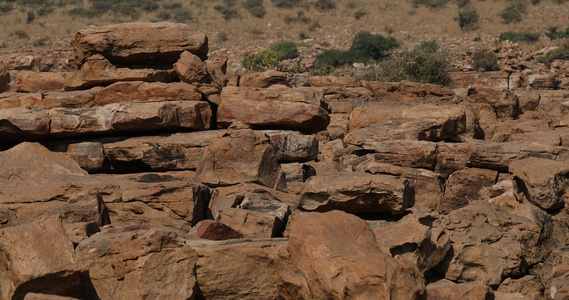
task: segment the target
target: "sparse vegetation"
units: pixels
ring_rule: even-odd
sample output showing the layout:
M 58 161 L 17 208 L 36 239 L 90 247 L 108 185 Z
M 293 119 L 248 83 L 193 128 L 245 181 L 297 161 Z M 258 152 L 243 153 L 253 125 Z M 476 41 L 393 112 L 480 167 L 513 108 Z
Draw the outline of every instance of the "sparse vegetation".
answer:
M 216 40 L 220 42 L 227 41 L 228 39 L 227 33 L 224 31 L 220 32 L 219 31 L 216 35 Z
M 298 6 L 301 2 L 301 0 L 271 0 L 276 7 L 285 8 L 292 8 Z
M 368 14 L 369 13 L 363 10 L 359 10 L 355 12 L 354 13 L 354 17 L 357 21 L 358 20 L 364 16 Z
M 29 38 L 29 37 L 28 33 L 22 30 L 16 30 L 9 35 L 14 36 L 20 39 L 25 39 Z
M 272 69 L 276 69 L 280 66 L 277 52 L 266 48 L 258 51 L 259 52 L 253 53 L 249 52 L 244 55 L 243 65 L 248 72 L 261 72 Z
M 480 19 L 478 12 L 473 8 L 466 8 L 468 9 L 463 9 L 458 12 L 458 19 L 459 25 L 461 29 L 466 30 L 476 29 L 478 27 L 479 17 Z
M 552 26 L 548 28 L 548 30 L 549 32 L 545 34 L 551 39 L 554 40 L 554 39 L 558 39 L 569 38 L 569 27 L 567 28 L 563 31 L 558 31 L 558 27 L 554 26 Z
M 247 9 L 252 16 L 258 18 L 263 18 L 266 14 L 266 10 L 263 4 L 263 0 L 246 0 L 243 4 L 244 8 Z
M 500 67 L 498 63 L 498 58 L 494 52 L 488 51 L 477 51 L 473 56 L 473 66 L 475 70 L 484 69 L 482 70 L 489 71 L 495 71 L 500 70 Z
M 14 8 L 13 4 L 9 3 L 4 3 L 0 4 L 0 15 L 5 14 L 12 11 Z
M 522 16 L 526 9 L 525 4 L 524 2 L 518 1 L 499 11 L 498 15 L 501 19 L 502 17 L 503 22 L 507 24 L 516 22 L 516 23 L 521 21 L 522 20 Z
M 34 47 L 39 47 L 48 45 L 50 41 L 50 38 L 48 37 L 44 37 L 33 41 L 32 43 Z
M 234 0 L 223 0 L 223 5 L 218 5 L 214 6 L 214 9 L 221 13 L 225 21 L 238 17 L 238 13 L 236 9 L 234 9 L 234 8 L 236 1 Z
M 277 54 L 277 59 L 280 61 L 287 59 L 291 59 L 296 58 L 300 55 L 299 54 L 296 43 L 292 41 L 281 41 L 275 43 L 271 45 L 269 49 L 273 51 Z
M 463 8 L 470 4 L 470 0 L 457 0 L 457 5 L 459 8 Z
M 333 0 L 318 0 L 314 3 L 314 7 L 322 11 L 326 11 L 331 10 L 336 8 L 336 6 Z
M 423 5 L 434 8 L 438 8 L 446 6 L 446 4 L 450 1 L 448 0 L 413 0 L 413 4 L 417 6 L 419 5 Z
M 27 13 L 27 17 L 26 22 L 28 24 L 32 23 L 35 19 L 35 17 L 36 17 L 34 12 L 30 11 Z
M 540 33 L 524 32 L 502 32 L 499 37 L 499 41 L 510 40 L 508 41 L 517 42 L 522 41 L 533 42 L 537 41 L 540 37 L 541 35 Z
M 302 23 L 307 24 L 312 20 L 305 15 L 304 11 L 300 10 L 299 10 L 296 17 L 290 16 L 289 15 L 285 16 L 284 20 L 286 24 L 294 23 L 298 22 Z

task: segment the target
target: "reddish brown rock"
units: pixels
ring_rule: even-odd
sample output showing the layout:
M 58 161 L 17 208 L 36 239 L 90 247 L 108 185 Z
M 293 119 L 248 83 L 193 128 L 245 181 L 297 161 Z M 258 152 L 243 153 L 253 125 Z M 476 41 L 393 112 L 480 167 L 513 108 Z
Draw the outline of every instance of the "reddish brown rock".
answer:
M 188 247 L 178 233 L 161 228 L 143 230 L 119 229 L 113 232 L 96 234 L 80 243 L 76 250 L 77 259 L 82 267 L 83 273 L 79 298 L 83 299 L 96 297 L 100 299 L 153 298 L 190 299 L 195 296 L 196 279 L 194 271 L 197 259 L 196 253 Z
M 83 169 L 89 172 L 92 172 L 100 170 L 103 168 L 105 161 L 105 156 L 103 147 L 101 143 L 95 142 L 81 142 L 83 143 L 71 144 L 67 149 L 66 154 L 74 160 Z
M 12 90 L 18 92 L 29 92 L 33 93 L 35 92 L 52 91 L 63 90 L 67 83 L 73 73 L 67 72 L 41 72 L 23 71 L 19 71 L 15 76 Z
M 493 170 L 473 168 L 468 168 L 456 171 L 450 175 L 446 182 L 444 197 L 437 207 L 438 212 L 447 213 L 453 210 L 466 206 L 471 201 L 480 200 L 479 192 L 485 187 L 491 186 L 495 184 L 498 176 L 498 172 Z
M 229 208 L 231 209 L 220 210 L 219 213 L 218 221 L 228 226 L 246 238 L 268 238 L 282 236 L 282 232 L 284 231 L 284 225 L 283 221 L 273 214 L 236 208 Z
M 309 84 L 314 87 L 327 87 L 331 86 L 340 87 L 362 87 L 362 83 L 358 78 L 350 77 L 323 76 L 311 76 L 307 79 Z
M 478 88 L 469 89 L 468 96 L 468 101 L 475 103 L 485 103 L 491 105 L 495 111 L 498 118 L 516 119 L 521 112 L 518 99 L 515 93 L 507 89 L 500 89 Z
M 350 134 L 345 140 L 346 144 L 360 146 L 365 150 L 372 151 L 375 153 L 366 155 L 364 159 L 384 163 L 405 167 L 417 168 L 434 169 L 437 155 L 437 143 L 426 141 L 404 140 L 369 140 L 353 141 L 356 136 Z
M 89 106 L 93 105 L 96 92 L 100 91 L 101 87 L 95 87 L 88 90 L 75 91 L 57 92 L 47 92 L 43 94 L 43 99 L 34 103 L 34 107 L 45 109 L 48 109 L 62 107 L 76 107 Z
M 41 103 L 43 97 L 42 93 L 23 93 L 9 92 L 5 92 L 0 94 L 0 109 L 15 108 L 19 107 L 22 108 L 32 106 L 37 103 Z
M 174 65 L 174 69 L 182 81 L 191 84 L 207 83 L 211 81 L 211 79 L 209 76 L 206 63 L 199 57 L 187 51 L 182 52 L 178 61 Z
M 553 90 L 557 89 L 558 83 L 556 74 L 546 73 L 548 74 L 527 74 L 527 82 L 530 88 L 534 90 Z
M 518 295 L 519 299 L 543 299 L 544 288 L 541 282 L 540 283 L 540 278 L 532 275 L 527 275 L 523 277 L 518 279 L 506 278 L 498 288 L 497 292 L 507 294 L 501 299 L 512 299 L 507 297 L 513 294 Z
M 220 222 L 215 221 L 211 220 L 203 220 L 196 224 L 189 232 L 189 236 L 196 236 L 203 239 L 214 240 L 224 240 L 242 238 L 243 234 Z
M 303 162 L 316 159 L 318 152 L 318 142 L 315 137 L 308 135 L 304 135 L 297 132 L 291 131 L 270 130 L 260 131 L 266 134 L 275 152 L 275 156 L 279 162 Z
M 88 57 L 99 54 L 108 59 L 113 63 L 140 63 L 163 62 L 175 62 L 183 51 L 188 51 L 205 60 L 207 56 L 208 49 L 207 38 L 203 33 L 197 33 L 185 24 L 163 23 L 125 23 L 102 26 L 88 26 L 77 32 L 71 42 L 74 50 L 75 59 L 74 64 L 79 68 Z
M 445 279 L 426 285 L 426 300 L 452 300 L 456 299 L 473 300 L 489 300 L 494 299 L 494 294 L 491 288 L 479 282 L 456 283 Z
M 325 129 L 329 123 L 329 113 L 321 106 L 322 92 L 315 88 L 296 88 L 292 89 L 281 85 L 275 85 L 265 89 L 258 89 L 243 87 L 225 87 L 222 91 L 217 116 L 218 126 L 227 127 L 234 121 L 239 121 L 254 128 L 273 128 L 294 130 L 311 133 Z
M 287 74 L 285 73 L 274 70 L 268 70 L 264 72 L 250 73 L 241 75 L 239 81 L 239 86 L 243 87 L 262 88 L 266 88 L 272 85 L 278 84 L 283 85 L 287 85 Z
M 499 89 L 508 89 L 509 77 L 510 73 L 503 71 L 494 71 L 490 72 L 450 72 L 449 74 L 453 83 L 458 86 L 461 86 L 465 88 L 472 87 L 479 87 Z
M 246 182 L 258 183 L 269 187 L 283 190 L 286 189 L 286 184 L 284 174 L 281 170 L 272 148 L 267 137 L 263 134 L 250 130 L 229 131 L 223 135 L 206 147 L 199 166 L 196 172 L 196 177 L 198 181 L 210 186 L 220 186 L 229 185 Z
M 157 82 L 128 81 L 126 82 L 117 82 L 96 92 L 93 101 L 93 105 L 104 105 L 114 103 L 162 101 L 182 100 L 187 101 L 198 101 L 202 100 L 202 96 L 195 86 L 181 82 L 173 82 L 169 83 Z
M 78 298 L 66 297 L 53 295 L 34 293 L 27 293 L 24 298 L 24 300 L 74 300 Z
M 535 110 L 538 106 L 539 105 L 541 96 L 539 91 L 514 91 L 515 94 L 518 98 L 519 105 L 522 112 L 531 111 Z
M 47 137 L 50 131 L 50 121 L 48 113 L 44 111 L 36 111 L 31 109 L 21 108 L 13 108 L 9 109 L 0 109 L 0 138 L 6 140 L 17 140 L 34 139 Z
M 328 211 L 336 209 L 352 213 L 372 213 L 387 212 L 393 214 L 401 214 L 414 205 L 415 197 L 414 185 L 410 181 L 387 175 L 374 175 L 363 172 L 338 172 L 338 173 L 327 175 L 317 175 L 310 178 L 305 182 L 300 203 L 300 207 L 305 210 L 312 211 Z
M 381 251 L 371 230 L 365 222 L 357 217 L 340 211 L 332 211 L 324 214 L 315 213 L 301 214 L 295 217 L 291 224 L 288 250 L 292 267 L 282 269 L 281 298 L 292 299 L 297 295 L 303 295 L 305 299 L 417 299 L 423 296 L 424 290 L 424 281 L 416 271 L 400 261 Z
M 4 67 L 0 66 L 0 93 L 2 93 L 8 90 L 9 89 L 10 79 L 10 74 L 6 71 Z
M 371 90 L 376 98 L 390 97 L 403 102 L 411 102 L 417 100 L 423 101 L 427 99 L 450 99 L 455 97 L 455 93 L 449 88 L 434 84 L 417 83 L 408 81 L 394 82 L 379 82 L 373 81 L 367 83 L 366 87 Z
M 566 163 L 554 160 L 531 157 L 530 158 L 514 161 L 509 166 L 510 172 L 515 176 L 520 192 L 524 193 L 530 202 L 545 210 L 552 210 L 560 208 L 565 205 L 567 190 L 569 187 L 569 181 L 566 176 L 569 172 L 569 168 Z
M 80 273 L 73 246 L 66 233 L 58 216 L 52 216 L 38 219 L 28 224 L 8 227 L 0 229 L 0 272 L 0 296 L 4 299 L 23 299 L 27 292 L 33 292 L 69 296 L 75 296 L 78 290 Z

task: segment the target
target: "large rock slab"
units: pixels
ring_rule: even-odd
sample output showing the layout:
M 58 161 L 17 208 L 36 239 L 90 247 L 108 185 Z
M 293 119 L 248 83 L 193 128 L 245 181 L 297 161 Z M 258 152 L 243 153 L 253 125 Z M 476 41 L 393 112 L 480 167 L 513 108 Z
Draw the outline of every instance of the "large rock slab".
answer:
M 491 288 L 484 284 L 479 282 L 456 283 L 448 280 L 443 279 L 427 285 L 426 290 L 426 300 L 452 300 L 456 299 L 473 300 L 489 300 L 494 299 L 494 294 Z
M 10 74 L 6 71 L 4 67 L 0 67 L 0 93 L 2 93 L 8 90 L 9 89 L 10 79 Z
M 186 25 L 162 22 L 158 23 L 146 23 L 134 22 L 108 25 L 104 26 L 87 26 L 76 33 L 71 42 L 74 50 L 74 63 L 78 68 L 83 64 L 86 58 L 98 54 L 102 55 L 113 63 L 127 64 L 134 63 L 165 62 L 175 62 L 183 51 L 188 51 L 198 56 L 203 60 L 207 58 L 208 47 L 207 38 L 203 33 L 196 32 Z
M 314 213 L 302 214 L 294 218 L 291 224 L 288 249 L 291 263 L 288 268 L 282 268 L 281 296 L 286 299 L 293 299 L 299 297 L 306 299 L 418 299 L 424 295 L 424 282 L 417 272 L 402 262 L 381 251 L 370 228 L 366 222 L 355 216 L 339 211 L 333 211 L 322 214 Z
M 509 165 L 510 172 L 515 176 L 520 192 L 524 194 L 530 202 L 545 210 L 552 210 L 562 208 L 565 204 L 567 193 L 569 186 L 569 167 L 566 162 L 563 162 L 547 159 L 532 157 L 515 161 Z
M 435 101 L 452 99 L 456 96 L 452 89 L 434 84 L 419 83 L 407 81 L 395 82 L 385 82 L 371 81 L 366 84 L 366 87 L 372 91 L 375 97 L 381 99 L 386 97 L 395 99 L 402 102 L 411 102 L 418 101 L 423 102 L 426 100 L 435 100 Z
M 264 72 L 249 73 L 241 75 L 239 79 L 239 86 L 245 87 L 262 88 L 266 88 L 272 85 L 278 84 L 285 85 L 287 84 L 287 73 L 281 72 L 274 70 L 268 70 Z
M 19 140 L 44 138 L 48 136 L 50 131 L 50 119 L 48 113 L 45 111 L 39 111 L 17 107 L 19 108 L 0 109 L 0 139 L 5 140 Z
M 311 133 L 325 129 L 329 123 L 329 115 L 322 105 L 323 92 L 319 89 L 306 87 L 290 88 L 280 85 L 274 85 L 265 89 L 230 86 L 223 88 L 217 114 L 218 126 L 227 127 L 234 121 L 239 121 L 256 129 L 285 129 Z
M 239 130 L 235 131 L 229 131 L 211 143 L 205 149 L 199 166 L 196 171 L 196 176 L 197 180 L 209 186 L 217 186 L 232 185 L 245 182 L 258 183 L 269 187 L 283 190 L 286 189 L 286 180 L 267 137 L 263 134 L 250 130 Z
M 197 260 L 197 255 L 185 242 L 177 232 L 160 228 L 144 230 L 120 229 L 98 233 L 80 243 L 76 250 L 77 259 L 83 270 L 79 298 L 84 299 L 142 299 L 146 298 L 161 299 L 191 299 L 195 298 L 196 280 L 194 273 Z
M 43 94 L 38 92 L 39 93 L 26 93 L 8 92 L 0 93 L 0 107 L 1 109 L 21 107 L 26 107 L 28 106 L 33 107 L 36 103 L 40 103 L 43 98 Z
M 474 87 L 479 87 L 499 89 L 509 89 L 509 79 L 510 73 L 503 71 L 493 71 L 491 72 L 450 72 L 449 74 L 453 83 L 458 86 L 466 88 L 473 86 Z
M 400 214 L 404 213 L 406 209 L 412 207 L 415 201 L 415 195 L 414 184 L 410 181 L 392 176 L 379 174 L 375 175 L 363 172 L 339 172 L 334 174 L 312 176 L 305 182 L 300 202 L 300 207 L 305 210 L 312 211 L 320 211 L 341 210 L 352 213 L 373 213 L 386 212 L 392 214 Z
M 36 92 L 53 91 L 62 90 L 73 73 L 69 72 L 42 72 L 20 71 L 15 76 L 14 81 L 14 85 L 12 86 L 12 90 L 18 92 L 27 92 L 32 93 Z
M 366 156 L 377 162 L 386 163 L 398 166 L 416 168 L 434 169 L 437 156 L 437 144 L 429 141 L 405 140 L 401 139 L 391 140 L 370 139 L 366 138 L 356 141 L 357 136 L 356 132 L 347 136 L 344 140 L 347 144 L 361 147 L 366 150 L 375 152 Z
M 496 183 L 498 176 L 498 172 L 493 170 L 474 168 L 466 168 L 452 173 L 446 181 L 444 196 L 442 200 L 438 205 L 437 210 L 442 213 L 447 213 L 453 210 L 466 206 L 471 201 L 481 200 L 479 194 L 482 189 L 493 185 Z
M 202 100 L 202 95 L 197 90 L 196 86 L 181 82 L 173 82 L 169 83 L 159 82 L 127 81 L 125 82 L 118 82 L 103 88 L 95 93 L 93 101 L 93 105 L 104 105 L 114 103 L 139 102 L 147 102 L 170 101 L 174 100 L 197 101 Z
M 76 296 L 79 284 L 80 274 L 72 243 L 68 237 L 58 216 L 51 216 L 38 219 L 28 224 L 8 227 L 0 229 L 0 274 L 0 295 L 2 299 L 23 299 L 27 292 L 34 292 L 67 296 Z
M 518 98 L 515 93 L 507 89 L 472 88 L 468 92 L 468 101 L 475 103 L 485 103 L 491 105 L 495 111 L 498 118 L 515 119 L 521 112 Z

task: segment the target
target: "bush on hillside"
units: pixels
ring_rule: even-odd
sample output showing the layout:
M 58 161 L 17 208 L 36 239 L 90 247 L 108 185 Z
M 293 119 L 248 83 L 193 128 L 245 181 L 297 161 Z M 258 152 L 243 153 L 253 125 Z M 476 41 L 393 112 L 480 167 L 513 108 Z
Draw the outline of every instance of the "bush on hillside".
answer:
M 263 4 L 263 0 L 246 0 L 243 4 L 244 8 L 247 9 L 250 14 L 254 17 L 259 18 L 263 18 L 266 14 L 266 10 Z
M 296 58 L 300 55 L 299 54 L 296 43 L 292 41 L 280 41 L 271 45 L 269 49 L 277 53 L 277 59 L 280 61 L 287 59 L 291 59 Z
M 451 71 L 450 56 L 447 50 L 441 49 L 434 41 L 427 41 L 417 46 L 411 51 L 404 49 L 402 53 L 394 55 L 392 59 L 383 62 L 379 65 L 380 71 L 372 75 L 376 78 L 365 78 L 369 80 L 396 81 L 406 80 L 415 82 L 439 84 L 440 85 L 449 85 L 451 81 L 449 73 Z
M 0 4 L 0 15 L 3 14 L 10 12 L 14 9 L 14 6 L 10 3 L 3 3 L 5 4 Z
M 463 8 L 470 4 L 470 0 L 457 0 L 457 5 L 459 8 Z
M 498 16 L 502 18 L 503 22 L 507 24 L 520 22 L 522 20 L 522 16 L 525 11 L 525 6 L 522 2 L 518 2 L 510 5 L 502 10 L 498 13 Z
M 476 29 L 478 26 L 479 19 L 479 15 L 477 11 L 473 8 L 469 8 L 467 9 L 463 9 L 458 12 L 458 20 L 460 28 L 464 30 Z
M 281 8 L 292 8 L 298 6 L 301 2 L 301 0 L 271 0 L 274 6 Z
M 510 40 L 508 41 L 514 42 L 525 41 L 530 42 L 534 42 L 538 40 L 541 34 L 540 33 L 522 32 L 504 32 L 499 35 L 499 41 Z
M 474 69 L 476 70 L 483 69 L 486 71 L 495 71 L 500 70 L 500 67 L 498 63 L 498 58 L 494 52 L 488 51 L 479 51 L 474 54 L 473 59 Z
M 255 53 L 248 52 L 244 56 L 243 65 L 248 72 L 261 72 L 272 69 L 278 69 L 280 65 L 278 59 L 278 55 L 275 51 L 268 49 L 262 49 Z
M 563 31 L 558 31 L 558 28 L 556 27 L 550 27 L 548 33 L 546 33 L 546 36 L 553 40 L 554 39 L 558 39 L 569 38 L 569 27 Z
M 438 8 L 446 6 L 446 4 L 450 1 L 448 0 L 413 0 L 413 5 L 417 6 L 419 5 L 423 5 L 434 8 Z
M 336 8 L 336 6 L 333 0 L 318 0 L 314 3 L 314 7 L 322 11 L 326 11 L 331 10 Z

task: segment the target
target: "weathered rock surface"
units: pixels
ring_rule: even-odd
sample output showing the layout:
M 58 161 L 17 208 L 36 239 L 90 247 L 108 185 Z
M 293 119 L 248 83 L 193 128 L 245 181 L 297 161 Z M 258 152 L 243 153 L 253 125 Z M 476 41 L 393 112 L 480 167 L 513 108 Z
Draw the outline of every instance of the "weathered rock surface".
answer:
M 484 87 L 488 88 L 501 89 L 509 89 L 509 73 L 504 71 L 493 71 L 491 72 L 450 72 L 451 79 L 455 85 L 461 86 L 465 88 L 472 86 Z
M 283 85 L 287 85 L 287 74 L 285 73 L 274 70 L 268 70 L 263 72 L 244 74 L 240 76 L 239 81 L 239 86 L 243 87 L 262 88 L 266 88 L 272 85 L 278 84 Z
M 3 66 L 0 66 L 0 93 L 2 93 L 8 90 L 9 89 L 10 79 L 10 75 L 5 69 Z
M 310 178 L 305 182 L 300 203 L 300 207 L 305 210 L 312 211 L 320 211 L 341 210 L 352 213 L 372 213 L 387 212 L 391 214 L 400 214 L 404 213 L 406 209 L 412 207 L 415 201 L 414 192 L 415 187 L 411 181 L 397 178 L 393 176 L 379 174 L 375 175 L 363 172 L 339 172 L 339 173 L 327 175 L 317 175 Z
M 37 92 L 62 90 L 73 73 L 67 72 L 43 72 L 21 71 L 15 74 L 14 83 L 12 90 L 16 92 L 27 92 L 32 93 Z
M 188 51 L 195 54 L 203 60 L 207 58 L 208 47 L 207 38 L 204 34 L 195 32 L 188 26 L 184 24 L 164 23 L 135 23 L 110 24 L 106 26 L 89 26 L 77 32 L 71 42 L 74 52 L 76 66 L 80 67 L 88 57 L 99 54 L 103 56 L 112 62 L 121 64 L 144 63 L 156 61 L 161 62 L 175 62 L 183 51 Z
M 223 240 L 243 238 L 243 234 L 220 222 L 215 221 L 211 220 L 203 220 L 198 223 L 187 233 L 191 236 L 195 236 L 203 239 L 212 240 Z
M 393 140 L 365 139 L 355 142 L 354 138 L 358 136 L 351 134 L 343 140 L 348 144 L 356 146 L 361 146 L 364 150 L 373 151 L 374 153 L 366 155 L 366 158 L 370 158 L 374 161 L 378 162 L 387 163 L 398 166 L 416 168 L 434 169 L 437 156 L 437 143 L 427 141 L 405 140 Z
M 376 98 L 381 99 L 385 97 L 390 97 L 402 102 L 412 102 L 416 100 L 425 101 L 423 100 L 439 99 L 451 99 L 455 97 L 455 93 L 450 88 L 432 84 L 419 83 L 407 81 L 395 82 L 382 82 L 372 81 L 367 83 L 366 87 L 371 90 Z
M 196 86 L 181 82 L 173 82 L 169 83 L 157 82 L 126 81 L 127 82 L 118 82 L 104 88 L 96 92 L 93 101 L 93 105 L 104 105 L 114 103 L 139 102 L 150 102 L 179 100 L 190 101 L 198 101 L 202 100 L 202 95 L 197 90 Z
M 455 299 L 476 300 L 487 300 L 494 299 L 494 294 L 491 288 L 479 282 L 456 283 L 445 279 L 443 279 L 427 285 L 426 290 L 426 299 L 431 300 L 451 300 Z
M 480 199 L 479 193 L 484 187 L 488 187 L 495 184 L 498 176 L 498 172 L 493 170 L 473 168 L 467 168 L 465 169 L 456 171 L 450 175 L 446 182 L 445 192 L 442 201 L 440 202 L 437 210 L 443 213 L 447 213 L 453 210 L 466 206 L 471 201 L 475 201 Z

